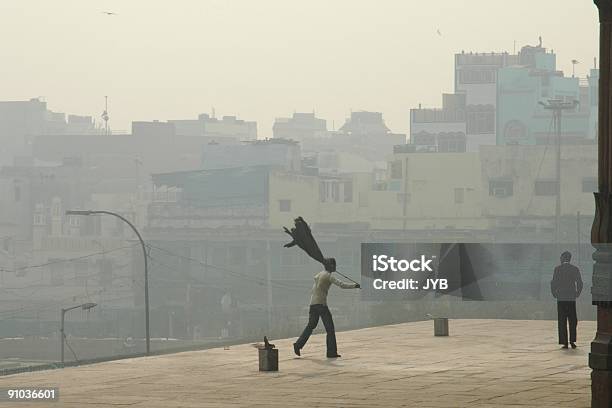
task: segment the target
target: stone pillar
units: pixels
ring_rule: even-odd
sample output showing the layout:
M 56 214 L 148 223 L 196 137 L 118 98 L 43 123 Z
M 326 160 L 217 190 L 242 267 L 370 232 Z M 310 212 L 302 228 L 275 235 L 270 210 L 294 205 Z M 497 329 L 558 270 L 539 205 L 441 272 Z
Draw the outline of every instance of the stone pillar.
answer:
M 612 94 L 611 90 L 612 82 L 612 0 L 593 0 L 599 9 L 600 27 L 600 69 L 598 147 L 598 193 L 595 193 L 596 211 L 590 239 L 595 247 L 592 288 L 592 301 L 597 307 L 597 334 L 591 345 L 591 351 L 589 355 L 589 365 L 592 369 L 592 408 L 612 408 L 612 217 Z

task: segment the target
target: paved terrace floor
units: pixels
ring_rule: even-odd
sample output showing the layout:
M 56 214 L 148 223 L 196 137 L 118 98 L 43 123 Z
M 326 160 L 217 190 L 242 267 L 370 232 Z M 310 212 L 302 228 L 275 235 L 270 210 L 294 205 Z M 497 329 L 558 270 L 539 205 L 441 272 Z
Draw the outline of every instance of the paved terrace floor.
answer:
M 587 366 L 588 346 L 595 329 L 595 322 L 580 322 L 578 350 L 560 350 L 556 342 L 556 323 L 551 321 L 470 320 L 450 321 L 451 336 L 446 338 L 434 337 L 432 321 L 386 326 L 338 333 L 339 351 L 344 357 L 335 361 L 325 359 L 324 335 L 313 336 L 299 359 L 294 356 L 291 347 L 293 339 L 272 340 L 280 350 L 279 373 L 258 373 L 257 350 L 251 345 L 232 346 L 228 351 L 222 348 L 110 362 L 78 367 L 0 377 L 0 387 L 55 385 L 60 388 L 60 401 L 55 403 L 16 404 L 20 408 L 45 406 L 62 407 L 273 407 L 573 407 L 590 407 L 590 371 Z

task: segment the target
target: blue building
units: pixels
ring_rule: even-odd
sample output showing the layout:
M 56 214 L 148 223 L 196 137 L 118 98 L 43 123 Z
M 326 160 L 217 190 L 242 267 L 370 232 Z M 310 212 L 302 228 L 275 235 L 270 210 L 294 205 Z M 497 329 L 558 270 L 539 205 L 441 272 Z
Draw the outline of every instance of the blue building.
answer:
M 455 73 L 454 94 L 444 94 L 442 109 L 417 108 L 411 110 L 410 143 L 414 145 L 416 151 L 430 152 L 435 151 L 448 151 L 448 138 L 453 137 L 452 151 L 476 152 L 484 145 L 527 144 L 543 144 L 554 143 L 552 120 L 552 112 L 541 105 L 552 99 L 558 99 L 568 102 L 577 101 L 577 107 L 574 111 L 564 112 L 562 124 L 562 143 L 576 144 L 595 143 L 597 131 L 598 69 L 592 68 L 587 78 L 567 77 L 557 69 L 556 54 L 543 47 L 541 39 L 537 46 L 524 46 L 518 53 L 476 53 L 463 51 L 455 55 Z
M 576 101 L 577 108 L 563 112 L 562 126 L 562 144 L 576 144 L 593 143 L 595 139 L 597 108 L 597 86 L 598 70 L 593 69 L 587 80 L 581 80 L 576 77 L 565 77 L 563 73 L 556 69 L 556 55 L 540 46 L 534 47 L 524 47 L 519 54 L 519 64 L 500 68 L 497 73 L 496 144 L 555 144 L 552 113 L 541 104 L 547 104 L 549 100 L 558 100 L 571 103 Z

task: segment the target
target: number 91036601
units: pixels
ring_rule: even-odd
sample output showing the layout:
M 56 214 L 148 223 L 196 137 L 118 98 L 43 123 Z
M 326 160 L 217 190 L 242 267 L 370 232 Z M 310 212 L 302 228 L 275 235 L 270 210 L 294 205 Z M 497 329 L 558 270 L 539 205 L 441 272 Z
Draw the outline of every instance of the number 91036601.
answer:
M 58 401 L 59 397 L 59 392 L 58 388 L 48 387 L 9 387 L 5 388 L 0 388 L 0 402 L 21 402 L 19 401 L 30 402 L 38 401 L 45 402 Z

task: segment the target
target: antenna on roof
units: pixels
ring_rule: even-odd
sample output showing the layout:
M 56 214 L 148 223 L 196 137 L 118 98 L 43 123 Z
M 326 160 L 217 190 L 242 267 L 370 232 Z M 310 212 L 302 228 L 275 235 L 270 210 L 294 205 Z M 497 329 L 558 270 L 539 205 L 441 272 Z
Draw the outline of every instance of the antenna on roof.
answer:
M 105 135 L 109 136 L 109 128 L 108 123 L 109 119 L 108 110 L 108 96 L 105 96 L 105 108 L 101 116 L 105 123 Z

